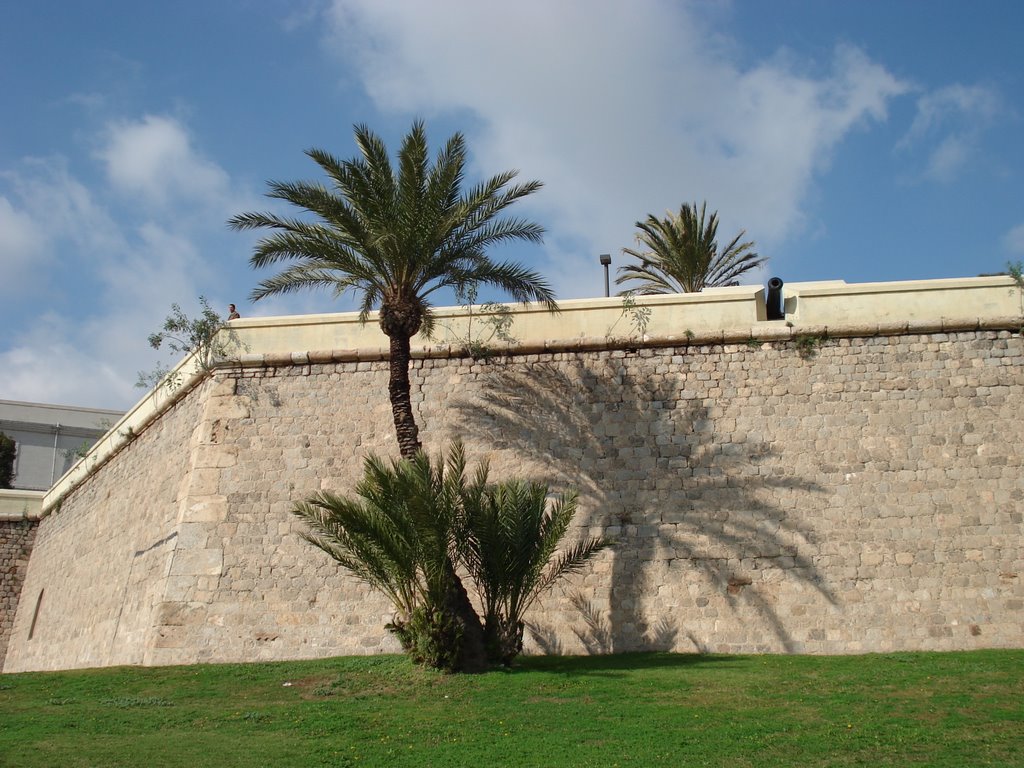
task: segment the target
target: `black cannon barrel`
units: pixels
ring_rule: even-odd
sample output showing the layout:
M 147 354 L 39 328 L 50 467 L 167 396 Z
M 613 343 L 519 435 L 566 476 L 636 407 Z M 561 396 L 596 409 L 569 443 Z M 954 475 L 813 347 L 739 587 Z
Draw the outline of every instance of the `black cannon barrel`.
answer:
M 768 320 L 777 320 L 785 318 L 784 301 L 782 289 L 784 284 L 783 280 L 778 277 L 772 277 L 767 281 L 766 311 Z

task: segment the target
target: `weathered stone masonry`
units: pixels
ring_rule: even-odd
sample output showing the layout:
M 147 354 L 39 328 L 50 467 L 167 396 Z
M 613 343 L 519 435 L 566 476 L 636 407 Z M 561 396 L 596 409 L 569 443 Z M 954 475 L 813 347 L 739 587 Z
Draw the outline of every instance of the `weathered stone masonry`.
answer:
M 1008 278 L 895 284 L 801 284 L 786 299 L 787 322 L 764 322 L 764 294 L 748 287 L 653 300 L 650 339 L 610 339 L 623 313 L 613 300 L 568 301 L 556 320 L 528 308 L 515 317 L 527 340 L 511 354 L 477 362 L 445 347 L 419 347 L 413 370 L 414 400 L 426 444 L 432 453 L 459 436 L 473 459 L 490 461 L 494 476 L 525 475 L 579 488 L 582 506 L 573 535 L 608 533 L 619 542 L 585 573 L 550 596 L 529 617 L 530 649 L 569 652 L 644 649 L 834 653 L 1024 645 L 1024 483 L 1022 479 L 1024 364 L 1020 293 Z M 369 453 L 396 455 L 386 388 L 386 351 L 352 314 L 247 320 L 231 329 L 256 351 L 209 375 L 195 370 L 172 396 L 158 389 L 142 400 L 84 461 L 47 494 L 7 649 L 4 671 L 286 658 L 397 650 L 383 628 L 390 617 L 387 603 L 300 539 L 290 506 L 322 488 L 349 490 Z M 443 310 L 446 325 L 467 321 L 454 310 Z
M 1020 446 L 1024 443 L 1024 339 L 1008 331 L 964 331 L 818 340 L 679 345 L 675 347 L 538 352 L 484 362 L 455 357 L 414 360 L 414 399 L 425 443 L 433 452 L 460 436 L 473 459 L 489 459 L 494 475 L 526 474 L 580 489 L 579 533 L 604 531 L 620 542 L 591 569 L 551 596 L 530 616 L 533 648 L 574 652 L 656 648 L 688 651 L 845 653 L 871 651 L 1019 646 L 1024 642 L 1024 487 Z M 353 581 L 297 536 L 290 503 L 323 488 L 350 489 L 368 452 L 396 454 L 386 394 L 386 361 L 296 355 L 293 364 L 218 371 L 130 442 L 41 522 L 7 656 L 5 671 L 133 663 L 151 664 L 310 657 L 397 649 L 384 630 L 389 608 L 380 597 Z M 45 589 L 32 640 L 27 638 L 37 593 Z
M 0 661 L 4 658 L 9 637 L 13 627 L 15 613 L 27 569 L 35 535 L 37 521 L 28 519 L 12 520 L 0 519 Z

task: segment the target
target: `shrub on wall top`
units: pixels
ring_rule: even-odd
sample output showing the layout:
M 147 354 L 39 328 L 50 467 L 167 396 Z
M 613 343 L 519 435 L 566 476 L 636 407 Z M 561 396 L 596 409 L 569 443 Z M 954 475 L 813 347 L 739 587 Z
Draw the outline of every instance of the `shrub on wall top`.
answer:
M 14 476 L 14 464 L 16 453 L 16 445 L 15 441 L 0 431 L 0 489 L 11 489 Z

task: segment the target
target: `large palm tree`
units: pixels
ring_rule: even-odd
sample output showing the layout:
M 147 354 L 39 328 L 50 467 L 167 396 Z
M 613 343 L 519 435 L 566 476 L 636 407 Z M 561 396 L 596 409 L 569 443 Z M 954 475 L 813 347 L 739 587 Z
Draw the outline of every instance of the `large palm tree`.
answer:
M 417 120 L 403 140 L 394 169 L 384 142 L 363 124 L 354 129 L 359 156 L 345 162 L 318 148 L 306 151 L 329 178 L 330 187 L 311 182 L 270 182 L 268 197 L 283 200 L 315 216 L 313 221 L 267 213 L 246 213 L 233 217 L 228 224 L 236 230 L 272 229 L 257 245 L 250 262 L 255 269 L 287 263 L 284 270 L 260 283 L 250 296 L 254 300 L 307 288 L 330 288 L 336 296 L 352 290 L 359 299 L 363 318 L 378 308 L 380 328 L 390 339 L 389 394 L 401 456 L 411 459 L 422 446 L 410 399 L 409 367 L 411 338 L 421 330 L 429 334 L 433 324 L 431 295 L 442 288 L 464 291 L 481 283 L 496 286 L 518 301 L 543 301 L 556 312 L 554 294 L 544 278 L 516 263 L 491 261 L 485 253 L 488 246 L 515 240 L 541 242 L 543 230 L 538 224 L 519 218 L 501 218 L 504 209 L 542 187 L 539 181 L 512 185 L 516 171 L 507 171 L 462 191 L 467 150 L 462 134 L 453 134 L 431 164 L 424 124 Z
M 636 237 L 640 250 L 623 249 L 624 253 L 639 259 L 639 264 L 630 264 L 619 268 L 616 285 L 639 280 L 639 284 L 628 293 L 655 294 L 697 292 L 707 287 L 734 285 L 740 276 L 768 260 L 755 253 L 753 241 L 740 242 L 745 234 L 743 230 L 721 251 L 716 240 L 718 223 L 716 211 L 706 218 L 706 202 L 698 211 L 696 205 L 683 204 L 678 214 L 669 211 L 663 220 L 650 214 L 645 221 L 635 223 L 640 231 Z

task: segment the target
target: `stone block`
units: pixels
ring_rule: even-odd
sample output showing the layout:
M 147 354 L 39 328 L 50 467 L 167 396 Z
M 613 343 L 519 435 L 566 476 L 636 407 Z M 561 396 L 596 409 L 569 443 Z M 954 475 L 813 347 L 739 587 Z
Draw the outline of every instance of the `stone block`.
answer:
M 163 626 L 156 629 L 153 635 L 152 646 L 157 649 L 176 649 L 180 651 L 185 649 L 194 638 L 191 635 L 189 627 L 183 626 Z M 175 658 L 173 656 L 164 658 Z
M 205 606 L 198 604 L 175 602 L 161 603 L 157 608 L 155 616 L 155 623 L 158 627 L 202 625 L 206 620 L 207 610 Z
M 205 548 L 210 536 L 210 527 L 204 523 L 182 523 L 177 526 L 175 531 L 177 535 L 175 546 L 184 549 L 200 549 Z
M 180 550 L 175 551 L 170 567 L 169 576 L 201 575 L 220 576 L 223 568 L 223 549 L 216 549 Z
M 186 511 L 181 517 L 182 523 L 219 523 L 227 520 L 228 510 L 227 497 L 219 495 L 211 495 L 192 499 L 187 502 Z
M 247 418 L 252 414 L 248 398 L 238 397 L 217 397 L 211 399 L 207 407 L 205 416 L 208 421 L 214 421 L 221 420 L 229 422 Z
M 218 469 L 208 468 L 193 469 L 187 476 L 182 484 L 182 490 L 179 495 L 183 497 L 189 496 L 196 497 L 204 497 L 214 495 L 220 491 L 222 472 Z
M 196 469 L 233 467 L 237 464 L 238 454 L 238 447 L 230 445 L 199 445 L 193 451 L 193 465 Z

